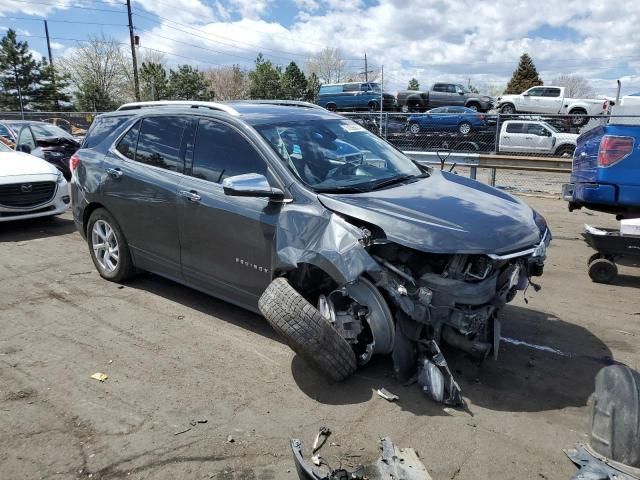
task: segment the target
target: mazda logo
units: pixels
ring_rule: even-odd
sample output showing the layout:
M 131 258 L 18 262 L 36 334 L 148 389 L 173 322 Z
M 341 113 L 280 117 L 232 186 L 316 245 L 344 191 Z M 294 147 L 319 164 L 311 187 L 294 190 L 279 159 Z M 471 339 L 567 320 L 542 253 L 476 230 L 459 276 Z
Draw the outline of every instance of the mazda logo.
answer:
M 21 188 L 21 192 L 26 193 L 28 193 L 32 192 L 33 188 L 33 185 L 31 184 L 22 184 L 20 188 Z

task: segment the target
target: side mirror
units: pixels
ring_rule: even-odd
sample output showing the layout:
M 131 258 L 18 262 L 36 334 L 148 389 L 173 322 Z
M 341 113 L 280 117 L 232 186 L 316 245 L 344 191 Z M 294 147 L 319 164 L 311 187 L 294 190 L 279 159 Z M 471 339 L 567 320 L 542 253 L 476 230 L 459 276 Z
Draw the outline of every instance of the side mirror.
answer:
M 459 90 L 456 92 L 460 95 L 464 95 L 464 91 L 460 90 Z
M 526 97 L 530 96 L 530 93 L 528 92 L 526 92 L 521 95 Z
M 32 151 L 31 147 L 28 145 L 24 144 L 20 144 L 19 146 L 18 144 L 17 150 L 25 153 L 30 154 Z
M 231 196 L 256 197 L 265 197 L 274 200 L 282 200 L 285 194 L 279 189 L 271 187 L 268 182 L 267 178 L 263 175 L 255 173 L 249 173 L 225 178 L 222 183 L 224 194 Z

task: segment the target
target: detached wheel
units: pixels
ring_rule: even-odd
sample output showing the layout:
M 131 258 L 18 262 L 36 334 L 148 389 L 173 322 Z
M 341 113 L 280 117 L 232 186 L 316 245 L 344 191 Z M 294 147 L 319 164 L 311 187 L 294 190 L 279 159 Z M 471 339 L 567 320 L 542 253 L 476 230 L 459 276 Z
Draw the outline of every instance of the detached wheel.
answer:
M 114 218 L 107 210 L 100 208 L 93 211 L 88 221 L 87 232 L 87 240 L 93 262 L 100 275 L 107 280 L 115 282 L 122 282 L 132 277 L 135 273 L 135 269 L 125 237 L 120 227 Z
M 338 333 L 319 311 L 302 297 L 289 283 L 285 278 L 277 278 L 271 282 L 259 300 L 259 307 L 260 311 L 274 329 L 296 353 L 300 355 L 311 365 L 334 381 L 342 381 L 354 373 L 357 367 L 356 357 L 352 348 Z
M 588 273 L 593 282 L 607 284 L 612 283 L 619 273 L 615 263 L 605 258 L 598 258 L 590 263 Z
M 467 135 L 472 132 L 472 127 L 471 123 L 464 121 L 458 125 L 458 132 L 463 135 Z

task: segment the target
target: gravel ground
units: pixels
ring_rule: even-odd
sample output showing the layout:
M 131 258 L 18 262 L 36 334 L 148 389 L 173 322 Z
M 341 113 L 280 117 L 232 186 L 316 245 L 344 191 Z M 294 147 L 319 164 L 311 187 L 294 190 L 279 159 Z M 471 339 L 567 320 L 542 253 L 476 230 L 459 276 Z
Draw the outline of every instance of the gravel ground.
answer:
M 0 225 L 0 470 L 2 479 L 271 479 L 296 479 L 287 439 L 299 436 L 310 446 L 319 427 L 327 424 L 335 433 L 320 453 L 333 465 L 347 465 L 376 458 L 378 436 L 388 435 L 399 445 L 416 448 L 434 479 L 566 479 L 575 471 L 561 450 L 585 438 L 589 397 L 596 372 L 613 359 L 639 368 L 640 272 L 624 268 L 616 286 L 594 285 L 587 276 L 585 262 L 591 251 L 578 237 L 584 222 L 604 226 L 616 224 L 609 216 L 579 212 L 569 213 L 561 200 L 525 198 L 546 216 L 555 234 L 540 292 L 527 291 L 528 305 L 521 294 L 503 313 L 505 342 L 498 361 L 488 360 L 481 368 L 460 355 L 447 355 L 465 394 L 468 410 L 450 410 L 427 399 L 416 386 L 402 386 L 392 379 L 390 358 L 378 358 L 344 383 L 332 384 L 320 377 L 276 337 L 263 318 L 148 273 L 123 286 L 103 281 L 95 272 L 86 247 L 67 214 L 52 221 L 29 221 Z M 401 398 L 392 404 L 373 393 L 382 385 Z M 98 371 L 110 376 L 103 384 L 89 377 Z M 550 347 L 554 351 L 532 348 L 519 341 Z

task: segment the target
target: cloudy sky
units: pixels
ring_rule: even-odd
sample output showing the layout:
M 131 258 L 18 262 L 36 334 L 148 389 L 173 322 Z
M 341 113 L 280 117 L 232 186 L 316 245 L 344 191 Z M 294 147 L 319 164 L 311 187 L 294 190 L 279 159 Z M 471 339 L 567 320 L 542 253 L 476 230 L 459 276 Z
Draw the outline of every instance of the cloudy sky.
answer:
M 633 0 L 272 0 L 132 0 L 136 33 L 141 37 L 141 51 L 164 51 L 168 64 L 189 63 L 203 69 L 221 65 L 238 64 L 249 68 L 259 52 L 277 64 L 284 65 L 293 60 L 303 67 L 307 58 L 327 46 L 339 48 L 350 71 L 364 71 L 364 52 L 368 56 L 370 69 L 378 70 L 384 64 L 385 84 L 390 91 L 405 87 L 410 77 L 416 77 L 423 87 L 437 81 L 471 82 L 482 89 L 506 84 L 521 54 L 526 51 L 532 56 L 544 81 L 548 83 L 560 73 L 577 73 L 589 79 L 599 95 L 615 95 L 615 79 L 621 78 L 625 94 L 640 91 L 640 12 Z M 42 18 L 48 18 L 54 58 L 62 55 L 80 41 L 103 33 L 126 44 L 128 40 L 126 8 L 120 0 L 0 0 L 0 29 L 15 28 L 38 54 L 47 53 Z

